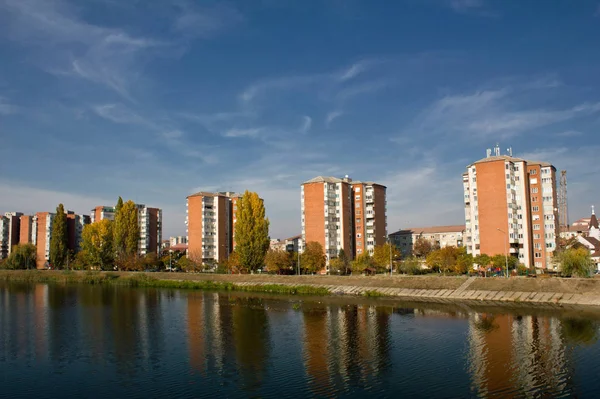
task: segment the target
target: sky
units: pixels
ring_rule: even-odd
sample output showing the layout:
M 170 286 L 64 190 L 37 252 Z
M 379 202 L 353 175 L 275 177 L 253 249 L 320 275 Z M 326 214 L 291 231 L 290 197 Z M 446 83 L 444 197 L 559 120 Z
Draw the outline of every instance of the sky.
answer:
M 589 216 L 592 203 L 600 207 L 600 133 L 600 1 L 381 0 L 261 0 L 230 2 L 178 0 L 0 0 L 0 211 L 52 212 L 59 202 L 77 213 L 89 214 L 93 206 L 115 204 L 118 196 L 163 209 L 163 237 L 185 234 L 185 196 L 198 191 L 256 191 L 264 199 L 273 239 L 300 234 L 300 183 L 321 175 L 374 181 L 387 186 L 389 233 L 407 227 L 464 223 L 461 175 L 469 164 L 485 156 L 485 150 L 499 144 L 504 154 L 512 146 L 514 156 L 553 163 L 558 170 L 567 169 L 570 220 Z

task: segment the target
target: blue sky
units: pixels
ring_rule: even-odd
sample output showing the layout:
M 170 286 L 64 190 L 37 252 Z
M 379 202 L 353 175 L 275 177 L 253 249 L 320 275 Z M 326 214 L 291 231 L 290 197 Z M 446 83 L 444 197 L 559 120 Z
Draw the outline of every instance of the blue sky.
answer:
M 300 233 L 300 183 L 320 174 L 381 182 L 388 186 L 388 222 L 390 231 L 407 226 L 464 223 L 461 175 L 467 165 L 485 155 L 485 149 L 499 143 L 503 149 L 512 146 L 514 155 L 549 162 L 568 171 L 570 220 L 589 215 L 590 204 L 600 205 L 599 164 L 600 90 L 600 1 L 377 0 L 264 0 L 229 2 L 178 0 L 169 1 L 113 0 L 0 0 L 0 210 L 45 211 L 54 209 L 59 201 L 78 213 L 88 213 L 94 205 L 114 203 L 118 195 L 164 209 L 164 236 L 185 233 L 185 196 L 199 190 L 256 190 L 265 200 L 273 237 L 284 237 Z

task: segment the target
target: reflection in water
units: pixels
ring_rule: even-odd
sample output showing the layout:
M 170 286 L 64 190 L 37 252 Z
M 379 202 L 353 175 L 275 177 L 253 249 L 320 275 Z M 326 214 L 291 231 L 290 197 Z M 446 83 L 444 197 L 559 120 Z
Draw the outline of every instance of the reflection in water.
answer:
M 162 396 L 177 392 L 185 396 L 268 396 L 290 390 L 297 396 L 388 396 L 396 392 L 428 397 L 582 396 L 599 388 L 597 380 L 578 377 L 583 360 L 591 372 L 598 371 L 597 319 L 558 314 L 509 313 L 505 310 L 477 312 L 467 307 L 439 307 L 382 306 L 376 301 L 361 303 L 359 299 L 304 300 L 297 311 L 288 300 L 228 293 L 212 293 L 88 286 L 0 285 L 0 368 L 9 384 L 2 386 L 9 397 L 44 395 L 44 389 L 57 387 L 69 397 L 90 389 L 99 396 Z M 35 384 L 27 384 L 26 379 L 33 372 L 39 376 Z

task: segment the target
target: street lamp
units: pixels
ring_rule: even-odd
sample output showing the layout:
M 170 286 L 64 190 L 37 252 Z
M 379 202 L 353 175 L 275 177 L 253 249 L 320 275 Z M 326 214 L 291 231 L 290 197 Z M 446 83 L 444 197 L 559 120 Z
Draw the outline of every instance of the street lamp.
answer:
M 392 245 L 391 240 L 388 236 L 389 251 L 390 259 L 390 276 L 392 276 L 393 272 L 393 268 L 392 251 Z
M 509 277 L 508 272 L 508 257 L 507 244 L 508 238 L 507 233 L 499 228 L 497 228 L 497 230 L 503 233 L 506 237 L 506 239 L 504 243 L 505 247 L 505 260 L 506 274 L 506 278 L 508 278 Z

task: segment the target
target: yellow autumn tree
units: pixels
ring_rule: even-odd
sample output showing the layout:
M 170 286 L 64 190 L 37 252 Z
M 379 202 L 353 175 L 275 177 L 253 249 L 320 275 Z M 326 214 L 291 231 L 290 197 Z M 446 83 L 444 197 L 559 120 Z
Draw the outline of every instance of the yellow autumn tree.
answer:
M 112 269 L 115 253 L 113 245 L 113 222 L 107 219 L 91 224 L 85 225 L 82 234 L 82 241 L 81 246 L 84 259 L 88 266 L 94 267 L 98 267 L 103 270 Z
M 269 226 L 269 221 L 265 214 L 265 209 L 263 201 L 255 192 L 246 191 L 242 197 L 238 202 L 237 219 L 235 226 L 235 231 L 236 251 L 239 258 L 239 262 L 242 267 L 252 271 L 256 270 L 263 266 L 266 253 L 269 247 L 269 238 L 268 234 Z

